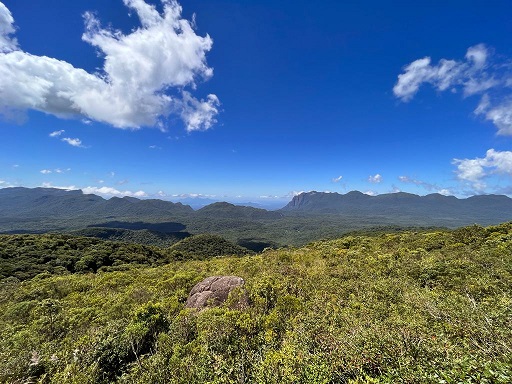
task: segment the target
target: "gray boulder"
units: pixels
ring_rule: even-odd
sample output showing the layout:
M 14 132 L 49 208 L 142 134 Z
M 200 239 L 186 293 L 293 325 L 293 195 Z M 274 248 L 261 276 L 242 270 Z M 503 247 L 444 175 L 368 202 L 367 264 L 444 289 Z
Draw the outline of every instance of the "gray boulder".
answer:
M 210 306 L 219 306 L 227 300 L 230 292 L 236 288 L 244 285 L 244 281 L 241 277 L 233 276 L 213 276 L 205 279 L 193 287 L 186 302 L 186 308 L 204 308 Z M 243 306 L 247 301 L 245 297 L 240 297 L 237 307 Z

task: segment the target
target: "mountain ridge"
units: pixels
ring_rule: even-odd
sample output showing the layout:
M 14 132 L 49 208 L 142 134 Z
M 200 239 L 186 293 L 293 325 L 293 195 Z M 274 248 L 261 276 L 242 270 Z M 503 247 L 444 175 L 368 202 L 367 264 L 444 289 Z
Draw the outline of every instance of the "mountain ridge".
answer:
M 477 195 L 462 199 L 452 196 L 446 196 L 439 194 L 430 194 L 423 196 L 402 192 L 370 196 L 357 191 L 353 191 L 343 194 L 311 191 L 302 193 L 296 196 L 284 207 L 280 211 L 287 213 L 300 213 L 304 214 L 319 213 L 360 215 L 367 216 L 371 214 L 378 215 L 421 216 L 432 218 L 449 217 L 470 219 L 474 218 L 476 222 L 481 221 L 486 222 L 494 220 L 503 221 L 508 221 L 512 219 L 512 199 L 504 195 Z

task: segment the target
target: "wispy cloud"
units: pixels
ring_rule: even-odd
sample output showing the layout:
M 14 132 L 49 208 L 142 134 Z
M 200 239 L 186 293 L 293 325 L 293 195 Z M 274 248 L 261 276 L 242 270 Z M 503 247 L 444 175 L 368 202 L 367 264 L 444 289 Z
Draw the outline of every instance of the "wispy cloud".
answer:
M 341 176 L 336 177 L 332 179 L 332 182 L 337 183 L 341 181 L 343 177 L 344 176 L 339 175 Z
M 49 134 L 50 137 L 58 137 L 64 133 L 66 131 L 64 130 L 57 130 L 59 131 L 54 131 Z
M 61 169 L 62 168 L 57 168 L 53 170 L 48 169 L 44 169 L 40 171 L 40 173 L 45 174 L 50 174 L 52 173 L 61 174 L 72 171 L 71 170 L 71 168 Z
M 105 59 L 101 73 L 90 73 L 61 60 L 45 56 L 38 56 L 22 51 L 13 35 L 15 31 L 12 13 L 0 2 L 0 87 L 3 91 L 0 97 L 0 113 L 7 115 L 13 111 L 37 110 L 63 118 L 75 117 L 85 121 L 97 121 L 121 128 L 137 129 L 144 126 L 156 126 L 163 130 L 166 119 L 171 113 L 181 117 L 187 130 L 191 131 L 208 129 L 214 124 L 220 103 L 216 95 L 210 94 L 204 99 L 198 99 L 183 88 L 187 86 L 194 90 L 198 80 L 206 80 L 213 76 L 213 71 L 206 63 L 206 53 L 211 49 L 213 42 L 210 36 L 198 36 L 194 30 L 194 23 L 181 18 L 182 7 L 174 0 L 161 0 L 164 13 L 159 13 L 154 5 L 149 4 L 142 0 L 124 0 L 124 4 L 139 17 L 140 27 L 127 34 L 111 28 L 103 28 L 95 15 L 91 12 L 84 13 L 85 31 L 81 39 L 99 50 Z
M 447 188 L 441 187 L 436 184 L 431 183 L 406 176 L 399 176 L 398 179 L 403 183 L 407 183 L 416 185 L 423 188 L 428 191 L 431 192 L 436 192 L 440 194 L 447 195 L 453 195 L 452 191 Z
M 376 175 L 371 175 L 368 177 L 368 181 L 371 183 L 381 183 L 383 179 L 381 175 L 379 174 L 374 174 Z
M 61 141 L 65 142 L 72 146 L 77 147 L 85 148 L 84 147 L 84 145 L 83 145 L 81 140 L 77 138 L 62 138 Z
M 510 60 L 494 55 L 491 49 L 482 44 L 468 48 L 464 60 L 452 60 L 442 59 L 436 64 L 432 64 L 431 58 L 427 57 L 416 60 L 404 67 L 403 73 L 398 76 L 398 80 L 393 89 L 394 95 L 404 102 L 410 101 L 417 93 L 423 84 L 429 84 L 439 91 L 448 91 L 455 92 L 462 91 L 463 96 L 481 95 L 480 101 L 474 112 L 492 123 L 497 127 L 499 135 L 512 135 L 512 64 Z
M 194 193 L 185 193 L 181 194 L 173 194 L 172 197 L 180 199 L 197 198 L 197 199 L 208 198 L 214 198 L 217 196 L 215 195 L 208 194 Z
M 72 146 L 77 147 L 85 148 L 81 140 L 82 139 L 76 138 L 65 137 L 60 139 L 62 142 L 66 142 L 68 144 Z M 65 134 L 65 130 L 57 130 L 59 131 L 50 132 L 49 137 L 56 138 L 58 138 L 63 135 L 64 132 Z

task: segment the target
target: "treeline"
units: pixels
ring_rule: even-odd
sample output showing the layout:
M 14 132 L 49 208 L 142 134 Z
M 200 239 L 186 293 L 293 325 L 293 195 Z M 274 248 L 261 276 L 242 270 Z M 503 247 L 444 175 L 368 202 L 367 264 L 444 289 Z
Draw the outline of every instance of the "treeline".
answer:
M 409 232 L 364 236 L 349 236 L 339 239 L 312 243 L 302 248 L 269 250 L 257 255 L 171 262 L 163 266 L 117 271 L 59 276 L 42 275 L 22 282 L 6 278 L 0 284 L 0 382 L 79 383 L 463 383 L 512 383 L 512 227 L 511 223 L 487 228 L 472 226 L 453 231 Z M 232 309 L 235 296 L 222 306 L 197 312 L 183 307 L 189 291 L 197 282 L 211 275 L 238 275 L 246 281 L 244 289 L 251 305 L 241 310 Z

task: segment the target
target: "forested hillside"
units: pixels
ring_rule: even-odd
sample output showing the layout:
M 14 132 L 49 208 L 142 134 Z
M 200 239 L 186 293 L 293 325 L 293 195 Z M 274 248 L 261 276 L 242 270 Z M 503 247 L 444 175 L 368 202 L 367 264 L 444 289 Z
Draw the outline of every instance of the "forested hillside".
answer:
M 251 252 L 247 249 L 236 245 L 218 236 L 212 235 L 198 235 L 176 242 L 170 248 L 161 248 L 132 243 L 125 243 L 117 241 L 107 241 L 96 238 L 54 234 L 42 235 L 0 235 L 0 280 L 9 277 L 13 277 L 19 280 L 29 279 L 41 273 L 60 274 L 121 270 L 143 265 L 161 265 L 175 260 L 194 259 L 206 259 L 219 256 L 234 255 L 243 255 Z
M 451 231 L 409 232 L 363 236 L 347 236 L 339 239 L 312 243 L 300 248 L 270 250 L 257 255 L 178 261 L 155 267 L 140 267 L 126 270 L 86 272 L 64 275 L 44 274 L 24 281 L 9 276 L 0 282 L 0 381 L 10 383 L 24 382 L 67 383 L 468 383 L 511 383 L 512 376 L 512 227 L 510 223 L 487 228 L 473 226 Z M 222 306 L 199 311 L 183 308 L 189 291 L 198 282 L 213 275 L 235 275 L 245 279 L 245 286 Z M 249 298 L 249 306 L 237 310 L 231 305 L 242 292 Z

